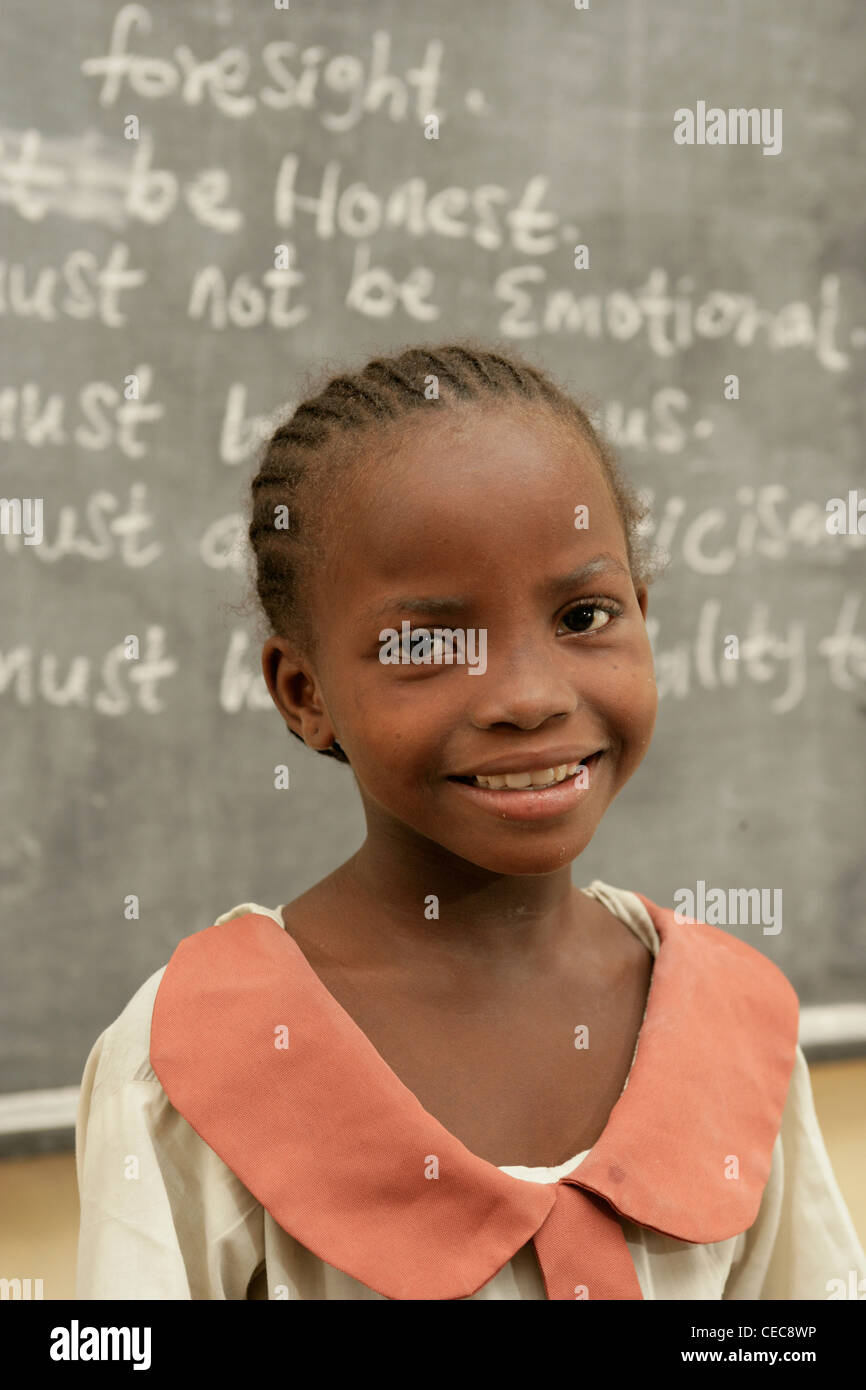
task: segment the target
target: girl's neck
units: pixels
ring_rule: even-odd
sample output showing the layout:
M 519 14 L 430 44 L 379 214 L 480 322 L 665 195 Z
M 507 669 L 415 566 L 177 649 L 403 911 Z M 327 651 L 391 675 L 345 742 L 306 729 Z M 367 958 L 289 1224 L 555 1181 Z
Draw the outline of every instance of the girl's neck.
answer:
M 377 955 L 421 958 L 426 951 L 447 952 L 468 965 L 540 957 L 556 950 L 566 933 L 573 937 L 575 924 L 588 900 L 572 885 L 570 864 L 549 874 L 508 876 L 490 872 L 458 858 L 427 842 L 395 845 L 369 839 L 332 877 L 331 884 L 351 911 L 353 939 Z

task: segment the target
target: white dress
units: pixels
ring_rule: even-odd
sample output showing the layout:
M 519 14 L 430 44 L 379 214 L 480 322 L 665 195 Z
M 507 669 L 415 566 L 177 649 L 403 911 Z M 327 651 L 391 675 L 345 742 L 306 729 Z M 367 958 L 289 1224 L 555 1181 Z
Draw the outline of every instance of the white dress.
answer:
M 315 1256 L 286 1232 L 170 1103 L 150 1063 L 150 1015 L 165 966 L 148 979 L 92 1047 L 83 1073 L 76 1129 L 76 1160 L 81 1209 L 76 1296 L 85 1299 L 376 1299 L 384 1296 Z M 620 1220 L 644 1299 L 680 1300 L 826 1299 L 850 1296 L 856 1280 L 866 1278 L 866 1258 L 835 1179 L 816 1118 L 807 1064 L 799 1046 L 759 1217 L 745 1233 L 713 1244 L 693 1245 Z M 471 1299 L 544 1299 L 546 1295 L 533 1243 L 529 1240 Z M 596 881 L 585 890 L 629 926 L 655 957 L 660 941 L 645 907 L 634 894 Z M 502 1171 L 529 1182 L 552 1183 L 580 1165 L 589 1149 L 554 1168 L 501 1165 Z M 285 929 L 280 910 L 244 902 L 216 920 L 221 923 L 251 912 L 269 916 Z

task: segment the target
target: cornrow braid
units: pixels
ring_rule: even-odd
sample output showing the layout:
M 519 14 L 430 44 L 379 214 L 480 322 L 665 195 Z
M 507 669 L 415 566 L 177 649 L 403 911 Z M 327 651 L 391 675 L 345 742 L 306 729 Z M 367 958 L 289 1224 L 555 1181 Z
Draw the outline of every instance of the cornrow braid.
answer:
M 251 510 L 248 528 L 258 599 L 271 631 L 292 637 L 304 651 L 315 652 L 316 636 L 309 623 L 306 585 L 319 554 L 315 520 L 317 508 L 352 462 L 359 435 L 384 429 L 419 410 L 446 410 L 454 404 L 503 398 L 541 404 L 572 425 L 596 453 L 623 525 L 631 574 L 636 587 L 652 583 L 661 565 L 643 538 L 642 526 L 650 510 L 621 473 L 614 451 L 593 425 L 587 411 L 548 374 L 511 351 L 496 351 L 470 340 L 429 347 L 412 347 L 393 356 L 372 358 L 358 372 L 333 375 L 318 392 L 304 399 L 260 447 L 257 472 L 251 483 Z M 335 745 L 322 753 L 348 763 L 344 750 Z

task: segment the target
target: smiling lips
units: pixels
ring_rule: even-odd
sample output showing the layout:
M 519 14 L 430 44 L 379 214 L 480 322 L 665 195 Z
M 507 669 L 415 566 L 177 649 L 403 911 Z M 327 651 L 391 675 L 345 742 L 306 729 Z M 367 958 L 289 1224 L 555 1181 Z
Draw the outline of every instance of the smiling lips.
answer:
M 566 755 L 566 749 L 544 750 L 549 760 L 547 764 L 539 762 L 532 766 L 529 758 L 513 758 L 517 768 L 509 768 L 504 758 L 488 764 L 486 772 L 470 772 L 454 775 L 449 779 L 487 790 L 526 791 L 542 790 L 554 787 L 574 777 L 580 767 L 584 767 L 587 771 L 603 750 L 598 750 L 591 754 Z
M 525 767 L 519 771 L 499 771 L 505 761 L 499 763 L 496 771 L 450 777 L 456 788 L 462 788 L 460 794 L 481 810 L 502 820 L 523 823 L 560 818 L 573 810 L 590 794 L 590 777 L 606 750 L 602 749 L 577 761 L 558 763 L 553 761 L 546 767 Z M 548 758 L 555 750 L 546 750 Z
M 473 785 L 491 789 L 513 789 L 542 788 L 554 785 L 573 775 L 582 764 L 578 761 L 549 768 L 487 776 L 477 775 L 469 779 Z

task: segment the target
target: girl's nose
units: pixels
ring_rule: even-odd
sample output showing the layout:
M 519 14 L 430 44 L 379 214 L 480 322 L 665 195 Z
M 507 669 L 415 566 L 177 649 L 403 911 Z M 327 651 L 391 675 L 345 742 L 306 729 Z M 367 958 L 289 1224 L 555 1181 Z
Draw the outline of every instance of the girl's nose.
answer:
M 574 713 L 581 701 L 576 685 L 574 663 L 568 672 L 561 656 L 551 650 L 549 643 L 528 642 L 497 657 L 493 644 L 488 644 L 487 669 L 482 676 L 473 678 L 472 684 L 476 686 L 470 712 L 475 727 L 486 729 L 497 724 L 508 723 L 524 729 L 536 728 L 552 717 Z

